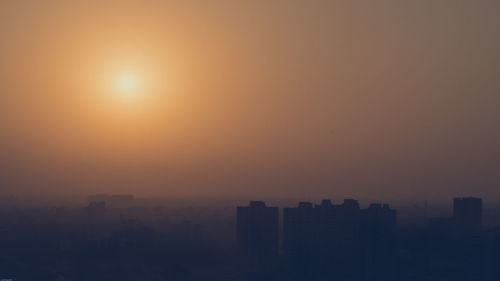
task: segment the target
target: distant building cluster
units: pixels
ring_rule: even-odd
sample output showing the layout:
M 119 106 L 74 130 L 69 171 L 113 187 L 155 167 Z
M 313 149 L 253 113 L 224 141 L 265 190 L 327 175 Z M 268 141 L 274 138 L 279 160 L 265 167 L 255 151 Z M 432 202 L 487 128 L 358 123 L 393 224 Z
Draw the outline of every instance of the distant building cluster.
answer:
M 388 280 L 390 270 L 395 252 L 396 211 L 390 208 L 388 204 L 371 204 L 369 208 L 365 209 L 360 208 L 357 200 L 345 199 L 343 203 L 339 205 L 332 204 L 330 200 L 323 200 L 321 204 L 314 205 L 309 202 L 300 202 L 296 208 L 284 208 L 283 213 L 283 232 L 280 240 L 279 211 L 278 207 L 267 207 L 264 202 L 253 201 L 249 206 L 237 207 L 237 234 L 238 244 L 247 262 L 249 276 L 249 280 L 273 280 L 273 270 L 278 266 L 286 266 L 292 280 L 327 280 L 333 276 L 343 280 Z M 282 261 L 282 265 L 278 265 L 278 260 Z
M 95 194 L 93 195 L 89 195 L 87 199 L 88 203 L 88 208 L 91 210 L 101 210 L 106 207 L 115 208 L 125 208 L 133 206 L 135 199 L 134 195 L 128 194 Z
M 498 254 L 498 238 L 489 235 L 494 232 L 489 231 L 485 233 L 482 230 L 482 198 L 465 197 L 463 198 L 454 198 L 453 203 L 453 213 L 452 217 L 442 218 L 434 218 L 430 220 L 424 236 L 425 245 L 423 244 L 427 267 L 425 272 L 429 272 L 429 276 L 441 274 L 446 275 L 450 278 L 445 280 L 498 280 L 499 273 L 498 272 L 500 258 Z M 448 267 L 441 267 L 445 265 Z
M 453 219 L 457 226 L 459 231 L 472 232 L 480 232 L 482 227 L 482 199 L 478 198 L 468 197 L 463 198 L 455 198 L 453 208 Z
M 477 234 L 481 232 L 482 228 L 482 198 L 466 197 L 461 198 L 454 198 L 453 203 L 453 216 L 446 218 L 433 218 L 429 220 L 429 229 L 435 233 L 459 235 Z
M 192 202 L 182 203 L 177 199 L 147 201 L 127 195 L 96 194 L 88 197 L 88 205 L 82 208 L 81 201 L 72 206 L 41 206 L 18 208 L 3 208 L 0 212 L 0 273 L 17 280 L 161 280 L 184 281 L 212 280 L 227 281 L 418 281 L 496 281 L 500 280 L 500 226 L 493 221 L 500 217 L 500 208 L 495 213 L 489 206 L 483 223 L 483 201 L 479 198 L 466 197 L 453 199 L 453 208 L 439 209 L 451 215 L 427 220 L 427 210 L 415 205 L 410 209 L 398 208 L 398 213 L 387 204 L 371 204 L 363 209 L 355 199 L 346 199 L 338 204 L 325 199 L 318 204 L 307 202 L 293 203 L 286 208 L 270 206 L 261 201 L 251 201 L 249 205 L 237 207 L 236 225 L 234 203 L 220 204 L 219 200 L 208 204 L 202 199 L 197 207 Z M 421 219 L 417 222 L 407 219 L 409 215 L 419 215 Z
M 300 201 L 297 207 L 283 209 L 281 225 L 278 207 L 269 207 L 262 201 L 251 201 L 249 206 L 237 207 L 237 239 L 239 250 L 245 264 L 249 280 L 275 280 L 275 271 L 285 272 L 288 276 L 286 280 L 348 280 L 394 280 L 397 265 L 396 256 L 397 241 L 396 236 L 396 211 L 387 204 L 371 204 L 367 209 L 361 209 L 357 200 L 345 199 L 342 204 L 334 204 L 329 200 L 323 200 L 320 205 Z M 463 237 L 480 233 L 482 226 L 482 199 L 468 197 L 453 199 L 453 218 L 431 219 L 428 232 L 434 235 L 441 233 L 451 233 L 457 237 Z M 428 236 L 426 245 L 436 247 L 444 245 L 445 241 L 451 245 L 459 245 L 451 239 L 442 236 L 444 240 L 436 236 Z M 479 271 L 471 266 L 470 273 Z M 435 246 L 433 240 L 440 244 Z

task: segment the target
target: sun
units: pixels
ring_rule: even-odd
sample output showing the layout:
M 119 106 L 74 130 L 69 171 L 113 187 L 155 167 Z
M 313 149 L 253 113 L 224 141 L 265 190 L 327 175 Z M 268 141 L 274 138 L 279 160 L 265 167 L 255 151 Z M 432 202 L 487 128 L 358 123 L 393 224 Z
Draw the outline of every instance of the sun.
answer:
M 139 90 L 140 83 L 139 79 L 136 74 L 130 73 L 123 73 L 117 76 L 117 87 L 119 91 L 120 95 L 129 96 L 133 96 L 137 94 Z

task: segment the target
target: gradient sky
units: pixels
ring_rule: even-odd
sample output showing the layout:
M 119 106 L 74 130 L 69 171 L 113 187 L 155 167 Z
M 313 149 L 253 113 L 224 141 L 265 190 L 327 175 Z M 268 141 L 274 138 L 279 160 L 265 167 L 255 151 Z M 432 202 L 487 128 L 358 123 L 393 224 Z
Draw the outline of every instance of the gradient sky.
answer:
M 500 2 L 451 0 L 381 1 L 78 1 L 1 0 L 0 5 L 0 193 L 29 195 L 107 192 L 134 193 L 138 195 L 265 196 L 298 196 L 374 198 L 382 200 L 435 199 L 472 195 L 500 200 Z M 124 98 L 113 85 L 122 72 L 134 73 L 141 82 L 134 99 Z

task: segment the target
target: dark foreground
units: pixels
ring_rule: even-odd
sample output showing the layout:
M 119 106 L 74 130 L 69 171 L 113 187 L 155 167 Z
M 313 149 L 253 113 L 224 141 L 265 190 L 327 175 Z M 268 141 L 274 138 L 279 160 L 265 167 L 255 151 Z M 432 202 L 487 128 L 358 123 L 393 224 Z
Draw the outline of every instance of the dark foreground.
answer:
M 173 280 L 344 280 L 348 281 L 383 280 L 500 280 L 500 229 L 482 227 L 482 200 L 473 198 L 455 199 L 452 217 L 432 219 L 423 226 L 398 226 L 397 211 L 384 204 L 373 204 L 366 208 L 360 208 L 357 200 L 346 200 L 340 204 L 332 204 L 328 199 L 317 205 L 302 201 L 297 207 L 285 208 L 269 207 L 263 202 L 252 202 L 245 207 L 224 206 L 200 207 L 136 206 L 124 204 L 111 204 L 104 199 L 91 198 L 88 207 L 11 207 L 2 209 L 0 217 L 0 279 L 45 281 L 43 280 Z

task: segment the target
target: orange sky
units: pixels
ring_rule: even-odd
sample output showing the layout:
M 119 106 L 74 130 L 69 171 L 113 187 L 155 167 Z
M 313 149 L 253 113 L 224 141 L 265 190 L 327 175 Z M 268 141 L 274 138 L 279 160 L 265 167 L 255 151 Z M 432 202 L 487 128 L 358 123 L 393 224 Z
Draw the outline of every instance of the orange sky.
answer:
M 0 146 L 1 183 L 4 193 L 37 194 L 43 193 L 84 194 L 95 192 L 130 192 L 141 195 L 196 195 L 357 197 L 378 199 L 445 198 L 457 195 L 471 195 L 498 198 L 500 148 L 499 120 L 500 4 L 495 1 L 137 1 L 7 1 L 0 1 Z M 137 90 L 138 97 L 132 101 L 124 99 L 116 87 L 117 76 L 131 72 L 142 82 Z

